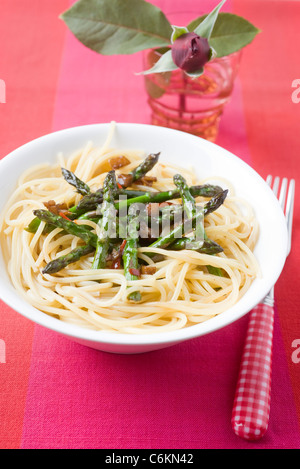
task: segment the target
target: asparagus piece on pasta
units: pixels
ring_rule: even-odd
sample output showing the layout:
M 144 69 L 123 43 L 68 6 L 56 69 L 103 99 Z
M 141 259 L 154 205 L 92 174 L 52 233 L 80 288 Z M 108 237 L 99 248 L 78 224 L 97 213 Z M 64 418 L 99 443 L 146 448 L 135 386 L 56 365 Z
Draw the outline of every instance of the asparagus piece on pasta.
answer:
M 194 227 L 199 222 L 199 218 L 204 216 L 219 208 L 223 203 L 227 195 L 228 190 L 224 190 L 218 194 L 213 197 L 204 205 L 203 210 L 198 211 L 193 219 Z M 160 248 L 165 248 L 169 246 L 175 239 L 181 239 L 184 233 L 184 223 L 182 223 L 173 228 L 168 234 L 164 236 L 157 239 L 156 241 L 149 245 L 149 247 Z
M 118 179 L 118 183 L 124 188 L 125 188 L 131 185 L 132 183 L 137 181 L 147 174 L 156 164 L 158 161 L 160 154 L 161 153 L 157 153 L 155 154 L 150 154 L 134 169 L 129 173 L 119 175 Z
M 173 178 L 175 185 L 179 188 L 185 212 L 187 215 L 189 222 L 194 218 L 199 208 L 196 205 L 195 200 L 189 189 L 189 188 L 185 180 L 180 174 L 176 174 Z M 200 245 L 206 241 L 206 242 L 203 248 L 200 252 L 204 252 L 210 246 L 209 250 L 213 250 L 212 248 L 213 242 L 210 243 L 210 241 L 207 236 L 204 227 L 204 215 L 203 218 L 199 217 L 193 231 L 193 234 L 190 240 L 185 242 L 186 246 L 189 246 L 189 249 L 191 249 L 199 251 Z M 195 242 L 195 246 L 191 243 Z
M 204 206 L 204 216 L 218 209 L 224 202 L 227 196 L 228 192 L 227 188 L 226 190 L 222 190 L 209 200 Z
M 192 239 L 183 238 L 172 243 L 170 247 L 173 250 L 177 250 L 186 249 L 195 250 L 198 252 L 213 255 L 223 251 L 223 248 L 217 243 L 209 239 L 208 238 L 203 225 L 202 220 L 200 220 L 196 227 L 194 235 Z M 195 200 L 191 194 L 184 178 L 180 175 L 174 175 L 174 182 L 180 190 L 185 210 L 188 216 L 189 217 L 193 217 L 196 209 Z M 215 275 L 222 276 L 223 274 L 222 269 L 221 269 L 208 265 L 207 268 L 209 272 Z
M 185 237 L 178 239 L 172 243 L 169 247 L 172 250 L 180 250 L 187 249 L 196 251 L 201 253 L 213 255 L 223 251 L 223 248 L 216 242 L 209 239 L 205 239 L 204 241 L 196 241 L 193 239 Z
M 56 215 L 51 212 L 47 210 L 40 209 L 38 210 L 34 210 L 34 215 L 40 220 L 44 221 L 49 224 L 62 229 L 68 233 L 78 237 L 82 239 L 85 243 L 94 246 L 96 249 L 97 241 L 97 235 L 91 232 L 86 228 L 82 226 L 78 225 L 74 222 L 70 220 L 67 220 L 59 215 Z
M 81 199 L 76 207 L 76 211 L 81 211 L 81 213 L 88 211 L 95 210 L 97 206 L 103 202 L 103 189 L 101 188 L 96 191 L 85 196 Z M 138 197 L 145 194 L 145 191 L 135 190 L 123 189 L 119 188 L 116 196 L 120 195 L 124 195 L 128 198 Z
M 184 209 L 188 218 L 188 219 L 192 219 L 195 217 L 197 210 L 195 199 L 190 190 L 183 176 L 179 174 L 175 174 L 173 178 L 174 183 L 177 187 L 179 189 Z
M 92 192 L 84 196 L 83 197 L 76 206 L 73 206 L 68 209 L 69 214 L 69 218 L 75 219 L 80 217 L 89 211 L 94 210 L 98 207 L 97 206 L 103 202 L 103 190 L 102 188 L 97 191 L 93 193 Z M 118 189 L 118 194 L 122 195 L 126 195 L 127 198 L 131 198 L 140 196 L 145 194 L 145 191 L 121 189 Z M 31 233 L 36 232 L 40 224 L 40 219 L 36 217 L 29 223 L 25 230 Z
M 152 192 L 129 189 L 118 189 L 118 195 L 126 196 L 126 200 L 116 201 L 116 208 L 126 207 L 134 203 L 144 203 L 157 202 L 159 203 L 174 199 L 180 198 L 180 191 L 176 189 L 168 191 L 156 192 Z M 75 210 L 83 212 L 94 210 L 103 200 L 103 192 L 102 188 L 95 192 L 83 197 L 75 208 L 71 208 L 70 211 L 75 211 Z M 203 185 L 197 185 L 189 187 L 191 194 L 195 197 L 200 196 L 207 197 L 211 197 L 222 191 L 222 187 L 215 185 L 205 184 Z
M 83 195 L 83 197 L 77 205 L 70 208 L 69 211 L 74 213 L 74 218 L 81 215 L 87 211 L 95 209 L 97 205 L 103 203 L 103 190 L 102 188 L 93 193 L 91 191 L 88 185 L 79 179 L 74 173 L 62 167 L 62 174 L 65 180 L 76 188 L 79 193 Z M 136 168 L 129 174 L 133 181 L 137 180 L 147 173 L 158 162 L 159 153 L 157 154 L 151 154 Z M 139 191 L 119 189 L 119 194 L 125 195 L 129 198 L 143 195 L 145 191 Z M 26 229 L 28 232 L 35 233 L 39 227 L 40 221 L 36 216 L 30 223 Z
M 142 203 L 157 202 L 159 203 L 178 198 L 180 197 L 180 191 L 177 189 L 169 191 L 157 192 L 151 192 L 129 189 L 123 189 L 119 188 L 117 195 L 126 196 L 126 200 L 122 200 L 116 203 L 116 208 L 128 206 L 134 203 Z M 102 188 L 83 197 L 76 206 L 70 208 L 69 211 L 76 213 L 80 211 L 80 214 L 96 209 L 97 206 L 103 202 L 103 190 Z M 207 197 L 211 197 L 222 191 L 221 187 L 214 185 L 207 184 L 203 185 L 199 185 L 191 186 L 190 189 L 191 194 L 195 197 L 200 196 Z
M 32 220 L 29 224 L 25 229 L 27 231 L 31 233 L 35 233 L 40 225 L 41 221 L 39 218 L 36 217 L 32 219 Z M 52 231 L 55 227 L 55 226 L 47 224 L 45 227 L 43 232 L 48 232 Z
M 180 192 L 177 187 L 176 189 L 160 192 L 146 192 L 142 195 L 137 197 L 129 198 L 128 199 L 119 201 L 115 205 L 117 209 L 120 209 L 135 203 L 160 203 L 175 199 L 181 198 Z M 195 197 L 201 196 L 204 197 L 213 197 L 224 191 L 221 187 L 215 185 L 205 184 L 201 185 L 191 186 L 189 189 L 192 196 Z
M 207 269 L 210 274 L 222 277 L 224 276 L 223 269 L 221 268 L 216 267 L 211 265 L 207 265 L 206 267 Z
M 64 178 L 68 183 L 76 188 L 77 192 L 84 196 L 90 194 L 91 191 L 89 186 L 84 182 L 77 177 L 73 172 L 67 169 L 63 168 L 61 168 L 62 174 Z
M 106 267 L 107 256 L 109 251 L 110 241 L 109 237 L 111 234 L 113 221 L 116 220 L 116 213 L 114 205 L 114 200 L 116 196 L 117 190 L 117 185 L 116 181 L 115 170 L 113 170 L 108 172 L 105 178 L 103 186 L 103 203 L 101 207 L 101 212 L 102 218 L 99 219 L 98 225 L 100 229 L 97 241 L 96 251 L 94 257 L 92 265 L 92 269 L 101 269 Z M 113 235 L 116 237 L 116 234 Z
M 130 281 L 134 280 L 138 280 L 139 276 L 138 249 L 138 241 L 139 219 L 139 215 L 134 215 L 128 214 L 128 232 L 125 245 L 123 251 L 122 258 L 125 278 Z M 130 300 L 136 302 L 141 300 L 141 294 L 138 290 L 130 294 L 128 298 Z
M 62 217 L 54 214 L 47 210 L 40 209 L 38 210 L 34 210 L 34 215 L 40 220 L 44 221 L 49 224 L 62 229 L 69 233 L 82 239 L 88 244 L 97 247 L 97 235 L 88 230 L 88 229 Z M 180 238 L 180 233 L 182 233 L 182 225 L 177 225 L 169 234 L 164 237 L 158 238 L 158 240 L 150 245 L 153 247 L 166 247 L 177 238 Z M 205 205 L 203 210 L 205 215 L 217 209 L 224 201 L 227 195 L 228 190 L 225 190 L 210 199 Z
M 95 251 L 94 247 L 90 245 L 84 245 L 86 246 L 81 246 L 74 249 L 67 254 L 59 257 L 48 263 L 45 267 L 42 272 L 44 274 L 53 274 L 58 272 L 63 269 L 68 265 L 77 261 L 82 257 L 90 254 Z
M 160 153 L 161 152 L 154 154 L 149 154 L 140 165 L 131 172 L 134 181 L 138 180 L 149 172 L 157 163 L 159 159 Z

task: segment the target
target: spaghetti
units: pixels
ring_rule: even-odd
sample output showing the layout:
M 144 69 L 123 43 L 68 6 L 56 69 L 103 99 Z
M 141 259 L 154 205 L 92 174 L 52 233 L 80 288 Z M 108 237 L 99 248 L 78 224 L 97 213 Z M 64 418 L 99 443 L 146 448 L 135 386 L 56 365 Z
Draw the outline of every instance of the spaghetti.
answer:
M 95 192 L 103 186 L 107 174 L 112 170 L 112 162 L 120 164 L 114 171 L 117 176 L 131 174 L 146 156 L 134 150 L 115 149 L 110 147 L 114 126 L 103 145 L 95 148 L 91 142 L 67 158 L 59 153 L 57 165 L 42 164 L 30 169 L 23 174 L 2 215 L 1 224 L 1 242 L 3 253 L 12 283 L 21 296 L 37 309 L 62 321 L 82 327 L 128 334 L 153 333 L 178 329 L 200 323 L 222 313 L 235 304 L 243 296 L 259 273 L 259 267 L 253 252 L 258 238 L 258 224 L 252 209 L 247 202 L 236 197 L 232 188 L 222 204 L 204 217 L 205 236 L 221 248 L 219 252 L 211 254 L 195 249 L 173 249 L 171 244 L 164 248 L 151 239 L 139 244 L 136 248 L 140 272 L 131 271 L 132 276 L 126 276 L 120 258 L 117 266 L 111 262 L 104 268 L 93 268 L 95 246 L 87 249 L 86 254 L 54 273 L 48 273 L 45 267 L 55 260 L 68 255 L 84 245 L 82 238 L 75 236 L 56 225 L 47 230 L 47 223 L 41 219 L 34 232 L 27 229 L 37 212 L 51 208 L 51 203 L 57 210 L 57 217 L 69 219 L 72 214 L 69 207 L 76 207 L 83 198 L 62 176 L 61 167 L 85 183 L 83 190 Z M 174 175 L 180 173 L 189 188 L 208 181 L 197 181 L 193 170 L 181 168 L 158 161 L 147 174 L 148 180 L 132 180 L 125 190 L 155 194 L 174 190 Z M 99 223 L 94 217 L 78 217 L 71 222 L 95 236 L 99 237 Z M 194 199 L 197 206 L 204 208 L 210 197 L 196 195 Z M 178 197 L 163 205 L 171 207 L 182 203 L 182 198 Z M 131 301 L 132 296 L 137 290 L 140 296 L 138 301 Z

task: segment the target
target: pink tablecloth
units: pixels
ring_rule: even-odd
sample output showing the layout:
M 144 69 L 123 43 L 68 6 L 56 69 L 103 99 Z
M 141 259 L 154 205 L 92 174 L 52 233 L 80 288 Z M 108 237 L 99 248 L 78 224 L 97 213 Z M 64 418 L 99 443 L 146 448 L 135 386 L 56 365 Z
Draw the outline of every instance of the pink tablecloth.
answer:
M 220 331 L 170 348 L 141 355 L 114 355 L 86 348 L 30 322 L 2 303 L 0 307 L 0 447 L 34 449 L 61 448 L 113 449 L 300 448 L 300 360 L 294 345 L 300 342 L 300 304 L 298 263 L 300 259 L 299 204 L 296 200 L 293 248 L 277 287 L 270 426 L 263 439 L 255 443 L 244 442 L 231 431 L 230 420 L 235 388 L 248 320 L 248 316 Z M 0 157 L 24 143 L 49 132 L 77 125 L 109 121 L 149 123 L 150 115 L 142 78 L 134 74 L 142 68 L 141 54 L 125 57 L 103 57 L 85 48 L 71 35 L 58 17 L 72 2 L 65 0 L 11 2 L 2 0 L 0 38 L 0 79 L 6 84 L 5 99 L 0 102 Z M 292 82 L 299 77 L 298 56 L 300 35 L 298 27 L 300 3 L 295 1 L 261 0 L 228 0 L 223 10 L 243 15 L 263 31 L 244 52 L 241 68 L 232 98 L 224 114 L 217 143 L 249 163 L 264 177 L 269 173 L 299 179 L 299 122 L 300 104 L 292 100 Z M 167 12 L 183 7 L 180 0 L 156 0 L 151 2 Z M 202 0 L 201 7 L 206 12 L 219 2 Z M 184 7 L 194 9 L 194 2 L 185 0 Z

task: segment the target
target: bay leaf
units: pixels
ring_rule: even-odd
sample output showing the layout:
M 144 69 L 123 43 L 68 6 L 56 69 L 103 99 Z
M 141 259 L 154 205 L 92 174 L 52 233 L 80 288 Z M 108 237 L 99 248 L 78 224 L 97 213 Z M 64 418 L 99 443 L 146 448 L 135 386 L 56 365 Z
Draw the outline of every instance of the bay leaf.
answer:
M 222 57 L 228 55 L 237 51 L 249 44 L 260 31 L 254 25 L 244 18 L 234 14 L 228 13 L 219 13 L 210 36 L 209 43 L 217 53 L 217 57 Z M 206 14 L 192 21 L 188 26 L 189 31 L 194 31 L 198 26 L 206 17 Z
M 226 1 L 227 0 L 222 0 L 209 14 L 205 16 L 205 17 L 200 23 L 194 30 L 194 32 L 200 36 L 205 38 L 210 39 L 213 29 L 219 13 L 219 11 Z
M 174 25 L 172 25 L 173 33 L 172 31 L 171 42 L 173 44 L 175 40 L 179 38 L 180 36 L 184 34 L 189 33 L 188 29 L 185 27 L 181 27 Z
M 157 99 L 164 95 L 165 91 L 166 91 L 165 88 L 163 88 L 161 87 L 148 77 L 146 75 L 145 80 L 145 87 L 148 94 L 151 98 L 156 99 Z M 166 76 L 169 73 L 171 72 L 166 72 Z
M 141 50 L 169 45 L 172 32 L 172 27 L 163 12 L 157 7 L 143 0 L 93 0 L 79 0 L 70 8 L 61 15 L 61 18 L 79 41 L 92 50 L 105 55 L 132 54 Z
M 175 64 L 172 58 L 172 52 L 173 51 L 169 50 L 168 51 L 164 53 L 156 63 L 149 69 L 139 73 L 145 75 L 153 73 L 170 72 L 177 69 L 178 68 Z

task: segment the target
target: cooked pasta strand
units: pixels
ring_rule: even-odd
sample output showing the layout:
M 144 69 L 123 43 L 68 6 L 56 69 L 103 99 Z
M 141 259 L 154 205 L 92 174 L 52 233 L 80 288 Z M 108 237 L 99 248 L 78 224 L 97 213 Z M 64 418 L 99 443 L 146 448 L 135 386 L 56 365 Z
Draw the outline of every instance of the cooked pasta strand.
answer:
M 58 165 L 41 165 L 26 171 L 21 178 L 1 217 L 0 223 L 1 243 L 11 280 L 17 291 L 36 308 L 62 321 L 91 329 L 112 331 L 119 333 L 133 334 L 175 330 L 205 321 L 233 306 L 249 288 L 253 280 L 260 274 L 259 266 L 253 252 L 260 231 L 250 205 L 236 197 L 229 183 L 230 194 L 219 209 L 205 217 L 205 230 L 209 237 L 222 246 L 224 251 L 213 256 L 190 250 L 176 251 L 139 246 L 138 252 L 139 260 L 157 269 L 150 275 L 144 274 L 137 280 L 127 282 L 122 269 L 92 269 L 93 255 L 87 256 L 64 268 L 62 272 L 51 275 L 42 273 L 43 267 L 49 262 L 79 246 L 81 241 L 57 228 L 45 233 L 43 221 L 35 233 L 29 233 L 23 230 L 31 222 L 33 210 L 44 208 L 44 202 L 54 199 L 58 203 L 64 202 L 70 207 L 81 198 L 60 176 L 60 165 L 64 165 L 92 188 L 100 187 L 109 169 L 109 159 L 118 155 L 125 155 L 129 162 L 125 169 L 129 173 L 141 160 L 144 156 L 132 150 L 110 148 L 114 125 L 101 148 L 94 148 L 91 142 L 68 158 L 62 154 L 58 155 Z M 150 191 L 165 191 L 173 188 L 173 175 L 179 171 L 190 185 L 203 183 L 207 181 L 197 181 L 193 170 L 159 163 L 151 171 L 151 176 L 156 177 Z M 143 300 L 137 304 L 131 304 L 128 300 L 129 293 L 139 288 Z M 97 233 L 97 222 L 80 220 L 81 225 L 89 225 L 89 229 Z M 208 265 L 222 269 L 223 276 L 212 275 L 207 269 Z M 133 187 L 137 190 L 145 190 L 145 186 L 139 184 Z M 163 257 L 156 262 L 152 259 L 155 254 Z M 197 204 L 205 201 L 197 197 Z M 120 175 L 124 167 L 115 172 Z

